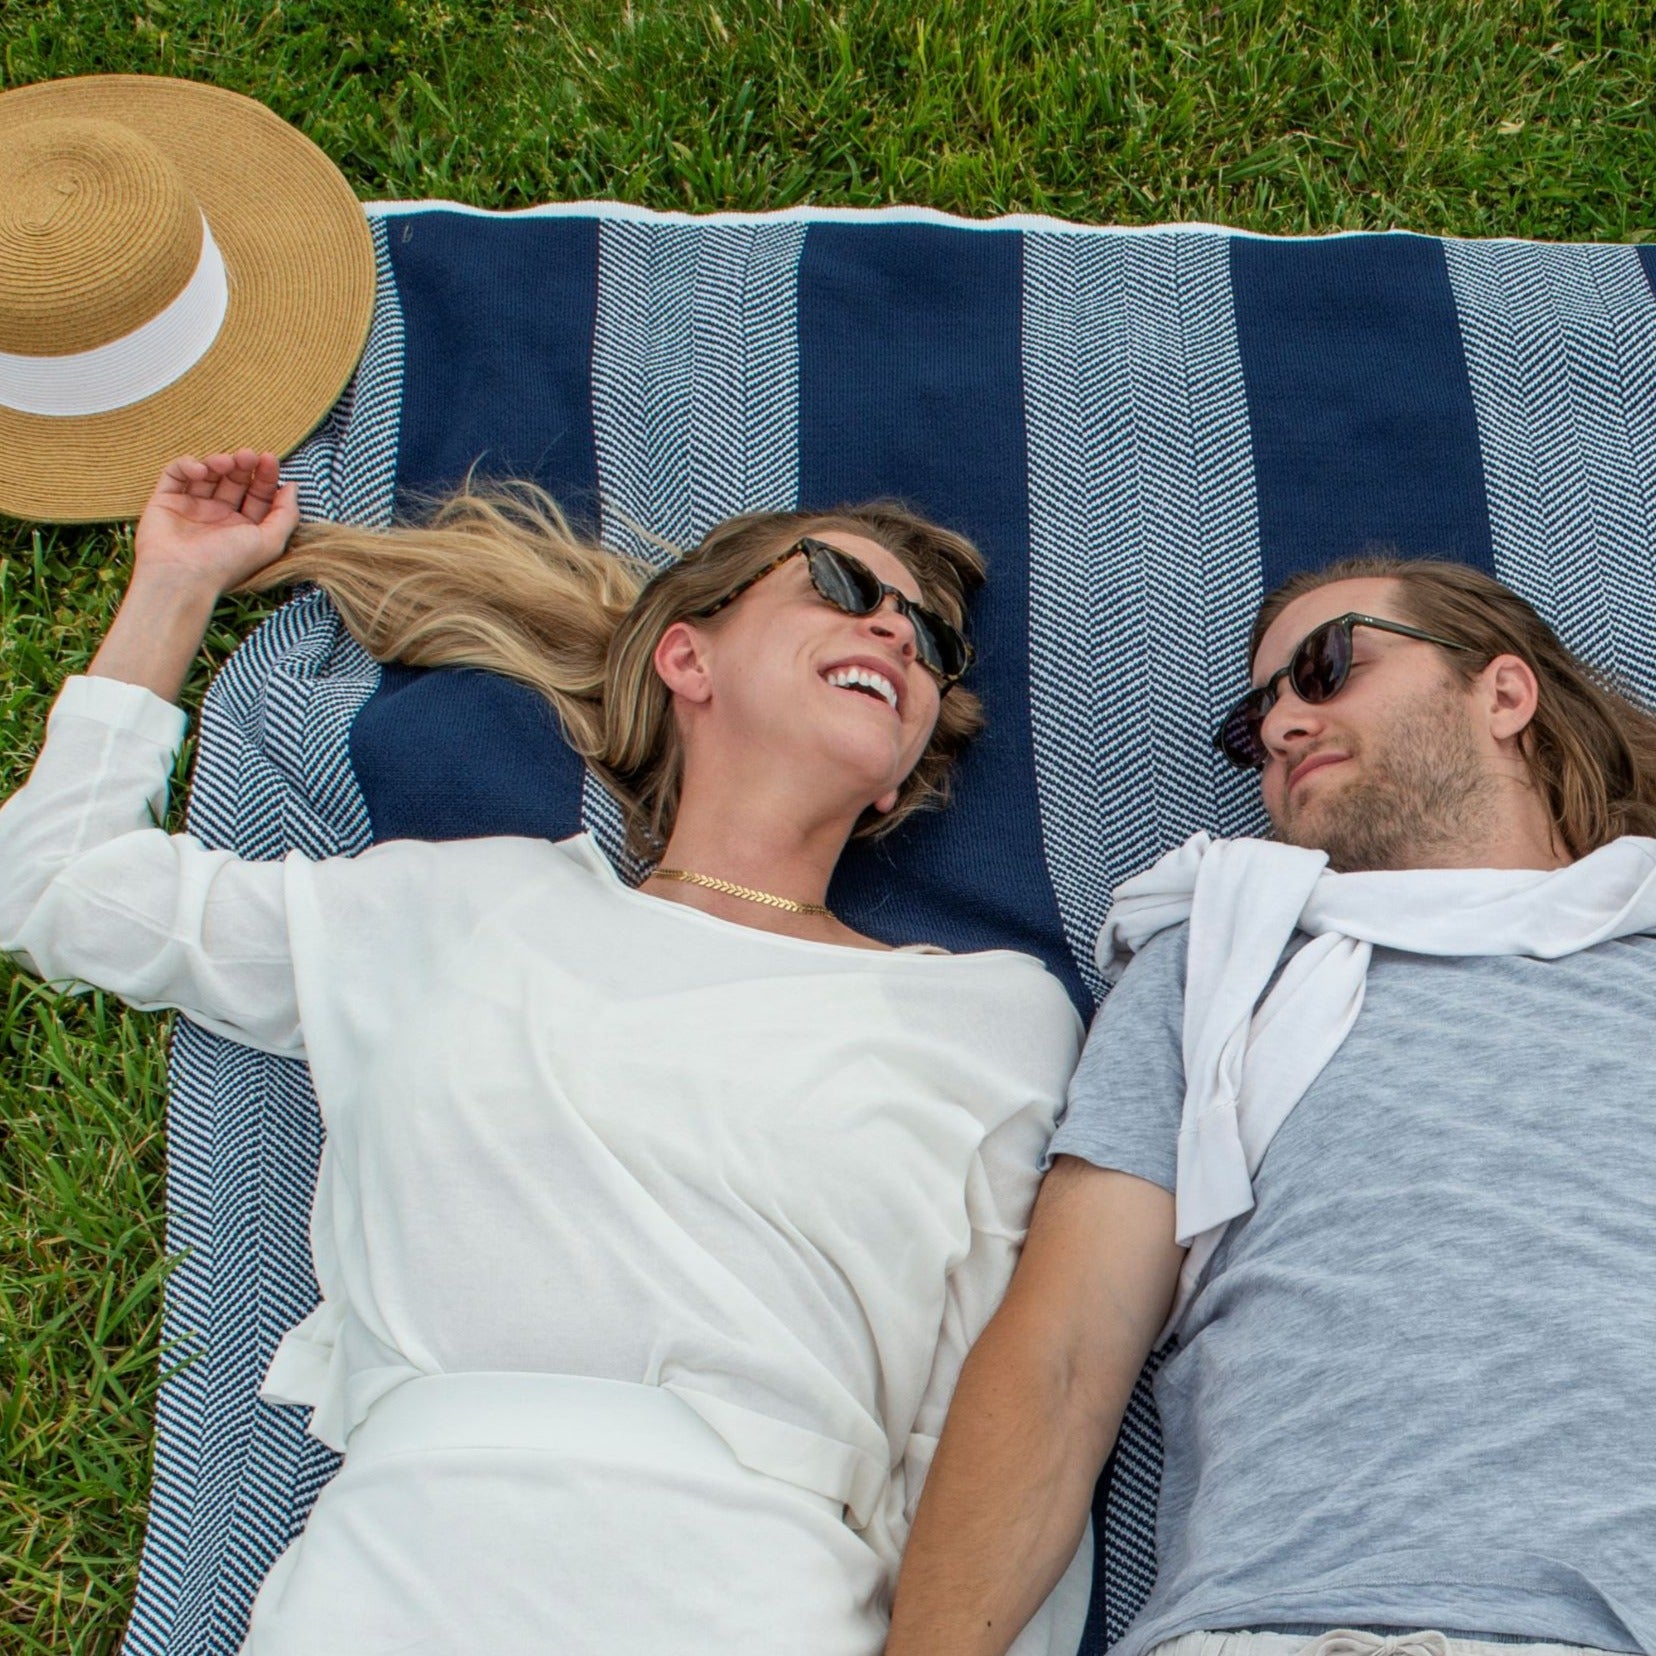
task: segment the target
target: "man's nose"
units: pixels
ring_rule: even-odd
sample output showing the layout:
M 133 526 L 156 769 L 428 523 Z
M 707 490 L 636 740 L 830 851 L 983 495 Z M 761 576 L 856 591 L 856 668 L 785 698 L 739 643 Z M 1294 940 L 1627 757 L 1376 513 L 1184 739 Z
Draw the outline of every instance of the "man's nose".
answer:
M 1294 742 L 1316 736 L 1322 728 L 1323 718 L 1321 706 L 1303 700 L 1286 680 L 1281 684 L 1276 699 L 1261 724 L 1261 738 L 1269 752 L 1280 757 Z

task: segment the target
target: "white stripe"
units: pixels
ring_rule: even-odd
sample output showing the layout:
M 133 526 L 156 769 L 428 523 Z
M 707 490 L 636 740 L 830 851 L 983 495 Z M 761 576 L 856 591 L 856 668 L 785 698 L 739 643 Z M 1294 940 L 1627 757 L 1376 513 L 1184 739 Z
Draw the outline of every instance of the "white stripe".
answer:
M 1258 820 L 1257 786 L 1213 755 L 1206 739 L 1239 682 L 1248 628 L 1260 598 L 1259 539 L 1248 416 L 1232 306 L 1228 243 L 1218 237 L 1130 241 L 1032 235 L 1025 240 L 1022 352 L 1029 463 L 1029 598 L 1031 723 L 1043 849 L 1067 939 L 1083 982 L 1096 998 L 1105 990 L 1090 954 L 1116 881 L 1145 867 L 1166 844 L 1217 820 L 1250 832 Z
M 376 271 L 376 292 L 369 337 L 352 380 L 320 428 L 282 462 L 281 480 L 299 483 L 301 517 L 383 527 L 392 522 L 401 410 L 405 339 L 402 308 L 391 263 L 384 222 L 370 216 Z
M 661 566 L 670 556 L 633 528 L 640 525 L 683 549 L 693 546 L 718 522 L 739 512 L 794 508 L 798 489 L 798 385 L 797 274 L 806 228 L 774 218 L 700 225 L 649 217 L 605 222 L 598 234 L 598 283 L 591 380 L 594 433 L 604 542 Z M 583 822 L 622 871 L 635 878 L 644 871 L 625 853 L 619 808 L 589 771 L 583 790 Z
M 229 301 L 225 266 L 204 218 L 201 249 L 196 270 L 182 291 L 156 316 L 121 338 L 86 351 L 59 355 L 25 355 L 0 352 L 0 406 L 31 414 L 59 417 L 87 416 L 125 407 L 150 397 L 176 381 L 203 357 L 220 331 Z
M 1656 655 L 1641 605 L 1628 601 L 1648 587 L 1649 547 L 1656 532 L 1656 428 L 1651 418 L 1656 371 L 1656 300 L 1634 247 L 1547 246 L 1510 242 L 1446 243 L 1445 254 L 1459 319 L 1484 465 L 1495 574 L 1539 609 L 1570 648 L 1626 681 L 1643 697 L 1656 696 Z

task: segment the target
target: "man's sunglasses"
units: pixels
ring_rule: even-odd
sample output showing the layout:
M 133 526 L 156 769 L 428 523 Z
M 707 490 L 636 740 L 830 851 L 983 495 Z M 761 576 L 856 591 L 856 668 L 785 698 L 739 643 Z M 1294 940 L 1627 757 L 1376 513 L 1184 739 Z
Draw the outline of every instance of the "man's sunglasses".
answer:
M 1273 674 L 1266 684 L 1248 692 L 1229 709 L 1214 737 L 1214 746 L 1232 764 L 1244 770 L 1261 770 L 1270 756 L 1262 736 L 1262 724 L 1278 698 L 1278 686 L 1285 677 L 1301 701 L 1314 705 L 1327 702 L 1345 686 L 1352 664 L 1352 633 L 1355 626 L 1364 626 L 1456 650 L 1471 650 L 1471 646 L 1392 621 L 1352 612 L 1334 618 L 1316 627 L 1299 642 L 1287 666 Z
M 706 619 L 732 604 L 751 587 L 797 555 L 804 555 L 812 584 L 820 596 L 845 614 L 861 617 L 876 613 L 888 596 L 911 626 L 918 661 L 936 676 L 944 693 L 963 676 L 975 657 L 972 646 L 952 624 L 932 610 L 913 602 L 900 590 L 884 582 L 857 558 L 823 541 L 804 537 L 735 587 L 719 601 L 698 613 L 697 618 Z

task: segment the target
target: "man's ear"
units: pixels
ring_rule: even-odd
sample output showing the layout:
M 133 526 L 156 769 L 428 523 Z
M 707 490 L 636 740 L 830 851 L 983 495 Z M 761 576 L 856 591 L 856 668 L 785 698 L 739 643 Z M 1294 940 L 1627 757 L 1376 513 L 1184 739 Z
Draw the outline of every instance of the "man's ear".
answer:
M 711 697 L 711 682 L 705 650 L 706 638 L 687 622 L 679 620 L 665 630 L 657 644 L 652 658 L 655 671 L 672 694 L 694 704 L 704 703 Z
M 1539 684 L 1535 672 L 1526 661 L 1513 653 L 1495 656 L 1479 675 L 1483 686 L 1490 734 L 1499 742 L 1521 737 L 1533 719 L 1539 702 Z

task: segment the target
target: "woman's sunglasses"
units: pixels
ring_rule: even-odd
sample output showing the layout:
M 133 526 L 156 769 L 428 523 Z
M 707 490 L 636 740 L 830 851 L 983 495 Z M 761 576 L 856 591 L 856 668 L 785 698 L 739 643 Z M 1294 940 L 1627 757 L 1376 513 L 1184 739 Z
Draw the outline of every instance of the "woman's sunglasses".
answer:
M 1262 724 L 1278 698 L 1278 686 L 1285 677 L 1301 701 L 1314 705 L 1326 703 L 1345 686 L 1352 664 L 1352 633 L 1355 626 L 1364 626 L 1457 650 L 1471 650 L 1470 646 L 1396 622 L 1353 612 L 1338 616 L 1314 628 L 1297 646 L 1287 666 L 1273 674 L 1266 684 L 1248 692 L 1229 709 L 1214 737 L 1214 746 L 1232 764 L 1244 770 L 1261 770 L 1269 756 L 1262 734 Z
M 735 587 L 719 601 L 698 613 L 697 618 L 706 619 L 733 603 L 752 586 L 797 555 L 805 556 L 812 585 L 820 596 L 845 614 L 859 617 L 874 614 L 888 596 L 912 629 L 918 661 L 938 678 L 943 693 L 960 679 L 975 658 L 972 646 L 952 624 L 932 610 L 913 602 L 900 590 L 882 581 L 860 560 L 823 541 L 804 537 Z

